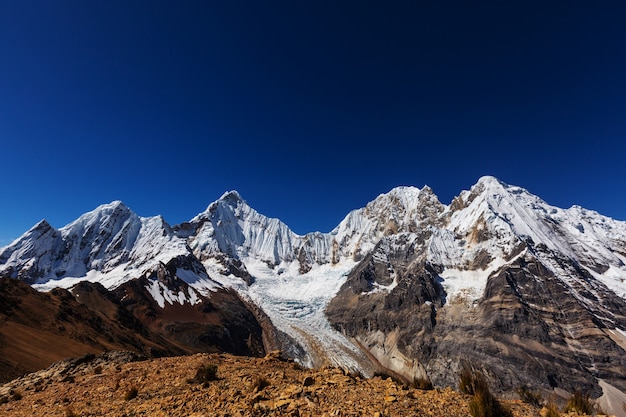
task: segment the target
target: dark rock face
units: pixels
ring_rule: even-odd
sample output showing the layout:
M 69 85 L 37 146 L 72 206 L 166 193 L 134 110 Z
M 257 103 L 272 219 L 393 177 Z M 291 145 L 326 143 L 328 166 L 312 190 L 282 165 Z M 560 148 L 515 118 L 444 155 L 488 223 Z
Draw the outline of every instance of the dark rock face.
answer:
M 381 331 L 385 333 L 401 328 L 400 343 L 407 344 L 410 335 L 426 331 L 434 325 L 436 307 L 443 304 L 444 292 L 437 280 L 437 273 L 431 265 L 413 261 L 403 253 L 389 253 L 382 249 L 384 245 L 384 240 L 373 252 L 367 256 L 349 275 L 346 283 L 326 309 L 327 316 L 335 328 L 349 335 L 355 335 L 364 330 L 368 332 Z M 405 320 L 408 316 L 416 320 Z M 394 287 L 389 291 L 385 288 Z
M 622 390 L 626 389 L 623 371 L 626 367 L 625 351 L 610 333 L 617 327 L 625 328 L 623 313 L 626 309 L 625 301 L 597 283 L 593 294 L 588 291 L 586 300 L 570 296 L 571 289 L 533 256 L 527 255 L 493 273 L 489 278 L 482 298 L 477 305 L 469 306 L 463 303 L 444 303 L 445 294 L 439 282 L 437 267 L 418 260 L 411 261 L 411 256 L 402 250 L 382 256 L 379 247 L 349 275 L 348 280 L 326 309 L 327 317 L 334 327 L 354 339 L 383 362 L 385 357 L 376 353 L 382 350 L 387 353 L 395 349 L 404 357 L 402 361 L 386 362 L 390 369 L 409 380 L 426 374 L 435 384 L 457 386 L 459 368 L 466 363 L 483 370 L 497 392 L 512 392 L 524 384 L 548 391 L 558 387 L 571 392 L 579 388 L 597 397 L 603 394 L 596 380 L 601 379 Z M 575 275 L 577 265 L 561 260 Z M 600 296 L 604 307 L 591 309 Z M 406 367 L 407 360 L 420 365 Z M 381 285 L 388 286 L 389 290 L 380 289 Z M 579 279 L 586 279 L 581 271 Z M 394 279 L 397 285 L 390 287 Z
M 227 352 L 242 355 L 262 356 L 265 352 L 263 345 L 262 328 L 252 313 L 236 294 L 230 290 L 220 289 L 214 292 L 208 297 L 203 296 L 163 267 L 149 275 L 123 284 L 111 292 L 122 307 L 139 321 L 146 324 L 152 331 L 184 348 L 189 352 Z M 177 303 L 164 302 L 164 306 L 160 307 L 147 289 L 151 285 L 149 280 L 157 279 L 168 290 L 178 294 L 188 294 L 195 293 L 195 304 L 189 302 Z

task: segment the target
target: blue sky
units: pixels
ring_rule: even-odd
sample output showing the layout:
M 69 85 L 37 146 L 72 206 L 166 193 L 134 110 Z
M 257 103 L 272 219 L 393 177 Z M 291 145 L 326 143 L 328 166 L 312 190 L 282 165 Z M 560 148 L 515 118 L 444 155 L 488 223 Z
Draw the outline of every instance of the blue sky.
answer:
M 577 204 L 626 221 L 626 2 L 450 2 L 138 1 L 0 1 L 0 177 L 2 181 L 0 212 L 0 245 L 6 245 L 44 217 L 58 228 L 99 205 L 119 198 L 141 216 L 161 214 L 172 224 L 188 220 L 227 190 L 236 189 L 258 212 L 281 219 L 298 233 L 331 230 L 349 212 L 398 185 L 430 186 L 445 204 L 485 174 L 525 188 L 552 204 L 565 208 Z

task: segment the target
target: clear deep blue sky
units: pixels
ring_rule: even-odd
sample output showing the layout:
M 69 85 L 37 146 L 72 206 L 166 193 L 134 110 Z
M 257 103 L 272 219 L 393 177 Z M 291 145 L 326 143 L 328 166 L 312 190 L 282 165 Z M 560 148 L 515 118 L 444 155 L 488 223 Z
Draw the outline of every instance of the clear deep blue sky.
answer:
M 0 245 L 6 245 L 44 217 L 58 228 L 97 206 L 119 198 L 141 216 L 162 214 L 171 225 L 188 220 L 227 190 L 236 189 L 258 212 L 282 219 L 298 233 L 331 230 L 349 212 L 398 185 L 430 186 L 445 204 L 485 174 L 525 188 L 552 204 L 565 208 L 577 204 L 626 221 L 626 1 L 369 2 L 365 1 L 58 1 L 0 0 L 0 150 L 1 160 Z

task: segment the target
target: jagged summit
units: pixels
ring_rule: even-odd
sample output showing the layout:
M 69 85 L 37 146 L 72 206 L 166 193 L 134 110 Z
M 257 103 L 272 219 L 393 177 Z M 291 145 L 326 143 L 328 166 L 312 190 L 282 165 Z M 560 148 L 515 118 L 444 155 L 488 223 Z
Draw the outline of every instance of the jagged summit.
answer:
M 29 231 L 40 230 L 44 230 L 52 227 L 46 219 L 42 219 L 42 220 L 35 224 Z
M 116 213 L 133 213 L 131 209 L 121 200 L 114 200 L 109 203 L 102 204 L 97 207 L 93 210 L 84 214 L 79 217 L 85 217 L 92 216 L 100 214 L 105 215 L 110 215 Z
M 231 258 L 240 259 L 252 256 L 278 265 L 283 260 L 290 260 L 294 257 L 292 242 L 299 239 L 298 235 L 291 231 L 287 225 L 275 218 L 270 218 L 259 213 L 245 202 L 237 191 L 229 191 L 216 201 L 210 204 L 206 210 L 196 216 L 185 226 L 185 230 L 181 232 L 181 236 L 190 236 L 189 244 L 195 255 L 201 259 L 205 259 L 219 253 L 225 254 Z
M 53 228 L 46 219 L 43 219 L 37 223 L 26 232 L 21 237 L 17 239 L 8 246 L 16 245 L 20 241 L 27 239 L 32 239 L 40 236 L 52 230 Z
M 237 203 L 238 202 L 245 202 L 238 191 L 234 190 L 233 190 L 225 192 L 221 197 L 220 197 L 218 201 L 222 201 L 233 202 Z
M 247 202 L 242 198 L 239 192 L 235 190 L 224 192 L 220 198 L 209 204 L 206 210 L 197 216 L 202 216 L 203 214 L 208 213 L 215 211 L 217 207 L 222 206 L 228 206 L 235 207 L 239 205 L 243 205 L 248 206 Z
M 509 185 L 507 184 L 495 177 L 490 175 L 485 175 L 480 177 L 476 183 L 476 185 L 481 185 L 485 186 L 494 185 L 498 185 L 506 187 Z

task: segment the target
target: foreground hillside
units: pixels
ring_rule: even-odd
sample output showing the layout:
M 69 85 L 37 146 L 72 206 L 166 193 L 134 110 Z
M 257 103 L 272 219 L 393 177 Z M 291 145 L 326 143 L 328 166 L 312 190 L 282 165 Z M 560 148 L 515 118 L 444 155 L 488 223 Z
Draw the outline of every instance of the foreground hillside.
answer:
M 305 370 L 293 362 L 280 360 L 275 356 L 260 358 L 237 357 L 226 354 L 198 354 L 191 356 L 142 360 L 138 355 L 125 352 L 111 352 L 101 356 L 88 356 L 78 359 L 58 362 L 46 370 L 35 373 L 0 387 L 0 397 L 5 403 L 0 406 L 0 415 L 25 416 L 235 416 L 469 416 L 469 397 L 449 389 L 425 391 L 400 385 L 388 378 L 365 379 L 359 376 L 346 374 L 340 369 Z M 540 415 L 540 409 L 517 401 L 505 401 L 515 417 Z M 199 369 L 208 364 L 217 366 L 217 379 L 206 382 L 195 380 Z

